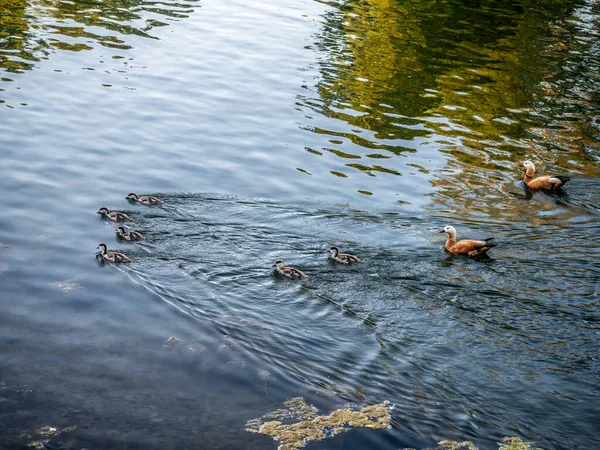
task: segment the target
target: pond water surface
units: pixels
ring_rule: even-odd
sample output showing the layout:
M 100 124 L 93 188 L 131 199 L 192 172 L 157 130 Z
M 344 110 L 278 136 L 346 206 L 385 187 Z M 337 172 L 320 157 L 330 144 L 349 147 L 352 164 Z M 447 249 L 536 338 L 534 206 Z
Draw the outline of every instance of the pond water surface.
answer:
M 46 443 L 48 449 L 275 449 L 273 439 L 245 431 L 246 422 L 280 407 L 287 398 L 302 397 L 325 413 L 346 404 L 394 403 L 391 430 L 356 430 L 306 446 L 311 449 L 424 449 L 443 439 L 472 440 L 481 450 L 494 449 L 503 436 L 517 436 L 545 449 L 600 449 L 597 424 L 600 416 L 600 4 L 593 0 L 537 1 L 277 1 L 5 0 L 0 5 L 0 187 L 3 197 L 0 219 L 0 447 L 18 449 L 39 438 L 40 427 L 72 428 Z M 462 237 L 495 237 L 498 244 L 483 261 L 446 255 L 440 229 L 452 223 Z M 563 196 L 526 192 L 522 183 L 521 162 L 534 160 L 540 172 L 571 175 Z M 116 241 L 112 225 L 95 214 L 101 205 L 133 215 L 132 227 L 148 236 L 140 245 Z M 127 266 L 100 265 L 93 255 L 99 242 L 129 254 L 135 261 Z M 309 273 L 301 283 L 276 278 L 270 265 L 278 258 Z M 364 265 L 344 267 L 326 261 L 333 243 L 365 260 Z M 159 195 L 166 203 L 155 208 L 128 203 L 124 198 L 130 191 Z

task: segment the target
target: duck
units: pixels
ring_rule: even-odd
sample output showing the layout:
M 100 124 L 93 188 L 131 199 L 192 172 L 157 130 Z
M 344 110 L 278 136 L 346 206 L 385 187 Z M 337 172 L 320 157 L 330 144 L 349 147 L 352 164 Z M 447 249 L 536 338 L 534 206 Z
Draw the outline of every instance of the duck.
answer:
M 143 204 L 148 205 L 155 205 L 162 204 L 165 202 L 154 196 L 139 196 L 135 193 L 132 192 L 127 195 L 126 199 L 133 201 L 136 201 Z
M 109 211 L 106 207 L 101 207 L 97 213 L 100 214 L 110 220 L 117 222 L 132 221 L 132 218 L 126 214 L 125 213 L 113 211 L 113 212 Z
M 474 256 L 486 254 L 489 250 L 498 245 L 489 242 L 492 238 L 487 238 L 482 241 L 476 240 L 462 240 L 457 242 L 456 239 L 457 232 L 453 226 L 447 225 L 440 233 L 448 233 L 448 238 L 445 244 L 445 249 L 452 254 Z
M 526 161 L 522 164 L 526 170 L 524 181 L 525 185 L 531 189 L 555 190 L 561 188 L 566 182 L 570 181 L 570 177 L 564 176 L 542 176 L 537 178 L 533 178 L 535 173 L 535 165 L 530 161 Z
M 118 252 L 111 252 L 107 251 L 107 247 L 105 243 L 100 243 L 97 248 L 101 251 L 100 255 L 104 261 L 109 261 L 117 263 L 128 263 L 132 262 L 132 259 L 122 253 Z
M 333 245 L 330 249 L 330 253 L 329 257 L 335 261 L 345 264 L 360 263 L 364 262 L 356 256 L 344 253 L 339 253 L 339 248 Z
M 283 260 L 277 260 L 273 266 L 279 274 L 285 277 L 292 279 L 299 279 L 308 278 L 308 275 L 297 269 L 292 267 L 285 266 Z
M 116 230 L 117 234 L 119 237 L 128 241 L 136 241 L 144 239 L 144 237 L 140 232 L 132 230 L 129 230 L 122 226 L 119 226 Z

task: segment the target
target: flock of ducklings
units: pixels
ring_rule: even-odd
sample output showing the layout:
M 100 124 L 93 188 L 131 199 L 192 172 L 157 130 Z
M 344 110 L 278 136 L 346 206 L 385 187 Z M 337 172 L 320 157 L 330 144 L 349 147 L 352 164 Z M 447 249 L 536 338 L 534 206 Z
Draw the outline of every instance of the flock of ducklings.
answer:
M 439 233 L 447 233 L 445 249 L 452 254 L 458 255 L 477 256 L 484 255 L 497 244 L 489 242 L 494 238 L 489 238 L 482 240 L 474 240 L 468 239 L 456 241 L 457 232 L 453 226 L 448 225 Z M 531 161 L 527 161 L 523 163 L 526 173 L 523 181 L 528 188 L 535 190 L 558 191 L 571 178 L 564 176 L 543 176 L 534 178 L 535 166 Z M 97 248 L 100 252 L 99 257 L 104 261 L 119 263 L 129 263 L 133 260 L 121 252 L 108 251 L 106 243 L 100 243 Z M 301 279 L 309 277 L 297 268 L 286 266 L 282 260 L 277 260 L 273 266 L 279 275 L 292 279 Z M 342 253 L 334 246 L 330 248 L 329 258 L 343 264 L 359 264 L 364 262 L 359 258 L 350 254 Z M 115 222 L 125 222 L 134 220 L 124 212 L 110 211 L 103 206 L 98 212 L 102 217 Z M 116 230 L 117 235 L 122 239 L 133 242 L 144 239 L 143 235 L 137 231 L 128 229 L 120 225 Z M 131 193 L 125 198 L 146 205 L 159 205 L 164 203 L 162 199 L 152 196 L 139 196 L 135 193 Z

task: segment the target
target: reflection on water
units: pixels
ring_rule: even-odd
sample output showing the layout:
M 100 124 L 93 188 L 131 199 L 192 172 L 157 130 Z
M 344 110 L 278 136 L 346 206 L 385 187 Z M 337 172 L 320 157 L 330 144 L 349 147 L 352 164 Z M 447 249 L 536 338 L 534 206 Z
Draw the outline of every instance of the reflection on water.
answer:
M 21 73 L 25 70 L 32 69 L 41 59 L 49 59 L 51 54 L 57 50 L 77 51 L 90 50 L 98 45 L 117 50 L 127 50 L 133 48 L 127 40 L 128 35 L 156 39 L 152 33 L 153 28 L 168 26 L 170 22 L 188 17 L 196 6 L 196 0 L 192 0 L 184 3 L 172 0 L 157 1 L 101 0 L 94 1 L 24 0 L 6 0 L 0 7 L 0 71 L 11 73 Z M 5 75 L 3 81 L 11 79 Z
M 527 158 L 542 162 L 544 170 L 592 175 L 600 173 L 598 141 L 600 134 L 597 122 L 600 62 L 598 58 L 598 4 L 593 2 L 524 2 L 521 6 L 512 1 L 448 2 L 442 3 L 365 0 L 330 4 L 335 7 L 328 14 L 317 44 L 321 58 L 318 65 L 322 77 L 315 91 L 299 99 L 307 113 L 306 128 L 323 136 L 323 147 L 311 149 L 313 154 L 332 153 L 344 159 L 345 170 L 334 174 L 349 174 L 353 168 L 377 176 L 401 175 L 415 169 L 427 174 L 431 147 L 448 155 L 447 166 L 431 180 L 436 189 L 434 201 L 455 208 L 468 201 L 467 209 L 492 215 L 497 202 L 511 200 L 497 185 L 519 178 L 518 164 Z M 402 161 L 407 152 L 425 152 L 425 164 Z M 482 205 L 475 205 L 469 201 L 475 191 Z M 312 125 L 315 120 L 328 127 Z
M 391 430 L 354 429 L 310 446 L 317 448 L 386 449 L 434 447 L 439 439 L 472 440 L 483 450 L 496 449 L 503 436 L 517 436 L 545 448 L 597 448 L 598 322 L 600 235 L 599 4 L 591 0 L 397 2 L 393 0 L 221 2 L 136 1 L 4 1 L 0 6 L 0 102 L 5 102 L 0 127 L 3 209 L 0 219 L 0 269 L 2 324 L 0 331 L 0 447 L 17 449 L 41 439 L 48 448 L 174 449 L 200 445 L 217 449 L 274 449 L 272 438 L 245 432 L 247 422 L 300 396 L 320 411 L 358 410 L 387 401 L 393 403 Z M 489 260 L 478 261 L 446 255 L 439 229 L 454 224 L 461 236 L 497 238 Z M 540 172 L 571 175 L 563 196 L 524 190 L 519 163 L 531 158 Z M 95 217 L 101 205 L 126 210 L 147 239 L 138 244 L 114 240 L 114 226 Z M 133 265 L 97 265 L 92 250 L 102 241 L 132 256 Z M 310 279 L 297 282 L 275 278 L 270 265 L 278 258 L 309 273 Z M 335 244 L 365 260 L 364 265 L 345 267 L 327 261 L 328 248 Z M 142 193 L 160 192 L 166 203 L 158 208 L 127 204 L 123 197 L 132 190 Z M 111 75 L 136 78 L 119 89 L 106 89 Z

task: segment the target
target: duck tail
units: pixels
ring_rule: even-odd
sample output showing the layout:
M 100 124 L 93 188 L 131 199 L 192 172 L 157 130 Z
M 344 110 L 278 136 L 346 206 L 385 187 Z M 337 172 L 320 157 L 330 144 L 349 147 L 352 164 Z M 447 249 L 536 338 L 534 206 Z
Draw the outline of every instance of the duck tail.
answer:
M 552 178 L 556 178 L 560 180 L 562 184 L 564 184 L 571 180 L 571 178 L 567 176 L 557 176 Z
M 486 243 L 496 238 L 492 237 L 491 237 L 489 238 L 483 239 Z

